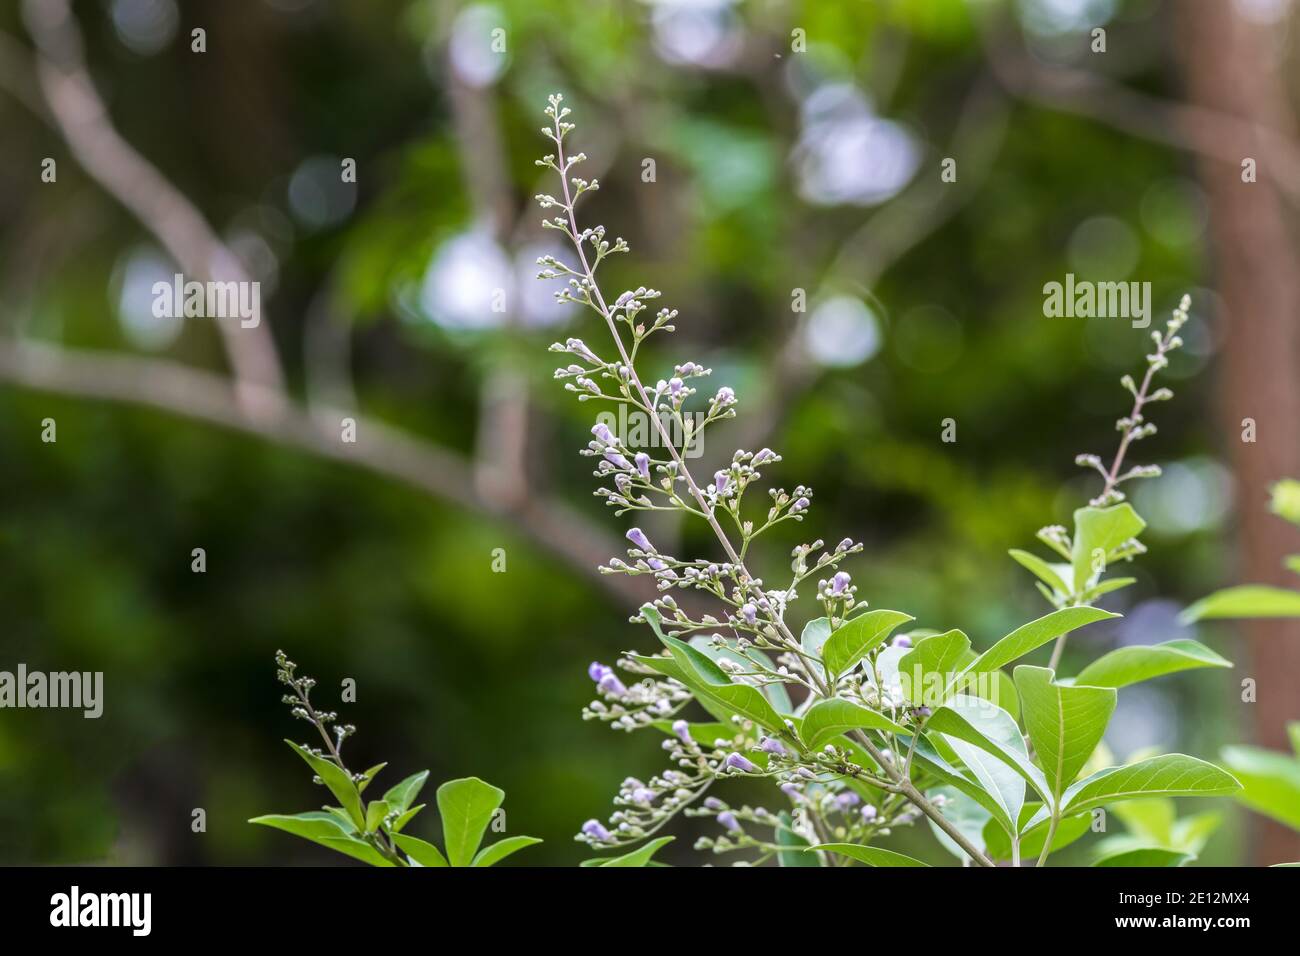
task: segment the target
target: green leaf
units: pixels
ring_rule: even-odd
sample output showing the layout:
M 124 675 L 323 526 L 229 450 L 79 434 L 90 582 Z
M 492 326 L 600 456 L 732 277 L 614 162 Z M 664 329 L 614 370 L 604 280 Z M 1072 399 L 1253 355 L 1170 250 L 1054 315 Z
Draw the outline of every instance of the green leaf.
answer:
M 389 805 L 383 800 L 370 801 L 366 809 L 365 833 L 372 833 L 376 831 L 390 811 Z
M 1033 573 L 1057 595 L 1063 598 L 1071 594 L 1072 590 L 1053 565 L 1031 553 L 1017 549 L 1011 549 L 1008 553 L 1015 561 Z
M 418 838 L 403 834 L 394 834 L 393 839 L 397 846 L 401 849 L 414 861 L 424 867 L 447 867 L 449 863 L 442 853 L 433 844 Z
M 810 750 L 817 750 L 836 736 L 853 729 L 865 729 L 907 733 L 906 728 L 882 714 L 841 698 L 831 698 L 818 701 L 804 715 L 802 729 L 804 741 Z
M 1298 758 L 1300 758 L 1300 722 L 1292 722 L 1287 724 L 1287 730 L 1293 751 Z
M 724 658 L 732 661 L 749 670 L 753 670 L 755 657 L 773 671 L 777 669 L 767 655 L 760 650 L 751 647 L 747 652 L 748 658 L 730 645 L 723 647 L 715 646 L 711 637 L 696 635 L 689 640 L 689 645 L 714 662 Z M 792 714 L 794 710 L 789 694 L 783 683 L 769 683 L 760 690 L 779 714 Z
M 710 659 L 691 646 L 675 638 L 664 635 L 662 639 L 683 674 L 685 684 L 700 697 L 707 697 L 722 707 L 774 732 L 782 731 L 784 727 L 781 717 L 758 689 L 749 685 L 737 684 Z
M 1009 830 L 1015 826 L 1014 822 L 1006 816 L 1003 807 L 982 787 L 948 762 L 947 758 L 940 754 L 930 742 L 923 737 L 917 739 L 913 753 L 913 766 L 922 768 L 939 780 L 957 789 L 987 810 L 1002 828 Z M 900 749 L 905 749 L 913 744 L 911 740 L 900 738 Z
M 264 815 L 249 819 L 250 823 L 276 828 L 318 843 L 325 839 L 343 837 L 348 835 L 341 825 L 330 813 L 323 811 L 312 811 L 291 815 Z
M 378 773 L 387 766 L 386 762 L 375 765 L 362 773 L 361 779 L 357 781 L 357 788 L 359 793 L 363 793 L 369 784 Z
M 1126 851 L 1100 859 L 1092 865 L 1096 867 L 1179 867 L 1195 860 L 1197 855 L 1158 847 L 1145 847 Z
M 1020 697 L 1025 726 L 1052 793 L 1058 798 L 1074 779 L 1101 739 L 1116 704 L 1115 689 L 1063 685 L 1056 683 L 1051 669 L 1022 665 L 1014 669 L 1014 678 Z
M 1300 592 L 1263 585 L 1242 585 L 1218 591 L 1193 604 L 1182 612 L 1180 620 L 1188 622 L 1210 619 L 1239 618 L 1271 618 L 1300 616 Z
M 1232 775 L 1210 763 L 1183 754 L 1165 754 L 1124 766 L 1104 769 L 1074 784 L 1065 792 L 1062 804 L 1069 813 L 1078 813 L 1116 801 L 1145 797 L 1231 795 L 1242 788 Z
M 543 842 L 540 838 L 525 836 L 516 836 L 506 838 L 480 850 L 471 862 L 473 867 L 490 867 L 521 849 Z
M 384 795 L 383 799 L 393 809 L 404 814 L 410 807 L 412 802 L 422 789 L 426 782 L 430 772 L 426 770 L 410 775 L 389 789 Z
M 879 609 L 868 611 L 848 621 L 830 635 L 822 649 L 822 659 L 831 675 L 838 676 L 846 672 L 856 664 L 869 652 L 882 643 L 894 629 L 906 622 L 914 620 L 911 616 L 897 611 Z
M 806 852 L 819 850 L 843 855 L 873 867 L 927 867 L 930 865 L 896 852 L 876 847 L 847 843 L 828 843 L 810 847 Z
M 660 837 L 649 842 L 634 850 L 620 856 L 612 857 L 598 857 L 583 861 L 582 866 L 619 867 L 644 867 L 652 864 L 651 859 L 658 850 L 675 839 L 674 837 Z
M 1190 669 L 1208 667 L 1233 667 L 1230 662 L 1203 645 L 1193 640 L 1177 639 L 1150 646 L 1132 646 L 1119 648 L 1103 656 L 1085 668 L 1074 680 L 1077 685 L 1118 688 L 1167 674 Z
M 359 830 L 365 827 L 365 816 L 362 809 L 360 796 L 356 786 L 351 777 L 336 764 L 330 760 L 317 756 L 294 742 L 286 739 L 285 741 L 312 769 L 346 810 Z
M 672 656 L 647 656 L 628 654 L 629 658 L 665 676 L 678 681 L 694 693 L 696 701 L 718 722 L 730 722 L 732 712 L 712 698 L 697 692 L 690 679 Z
M 376 867 L 393 867 L 394 863 L 383 857 L 373 846 L 354 837 L 342 837 L 340 838 L 329 838 L 319 841 L 324 845 L 339 852 Z
M 504 799 L 504 791 L 487 783 L 476 777 L 468 777 L 447 782 L 438 788 L 436 797 L 441 817 L 448 861 L 452 867 L 470 866 L 493 815 Z
M 402 831 L 406 825 L 412 819 L 427 805 L 420 804 L 410 808 L 396 819 L 390 828 L 390 832 L 395 833 Z
M 1057 610 L 1018 628 L 1000 640 L 976 659 L 965 671 L 973 673 L 985 672 L 1001 668 L 1043 645 L 1061 636 L 1088 624 L 1101 620 L 1116 618 L 1121 615 L 1091 607 L 1070 607 Z
M 1075 532 L 1072 542 L 1072 558 L 1073 582 L 1076 591 L 1084 591 L 1097 575 L 1092 566 L 1094 553 L 1099 549 L 1109 558 L 1111 552 L 1129 540 L 1137 537 L 1145 528 L 1145 523 L 1127 502 L 1105 508 L 1087 507 L 1074 511 Z
M 927 791 L 926 795 L 933 803 L 936 797 L 943 797 L 942 814 L 977 850 L 984 851 L 985 847 L 983 832 L 987 825 L 1000 830 L 1001 826 L 982 805 L 953 786 L 945 785 Z M 934 820 L 927 817 L 926 822 L 938 842 L 960 861 L 968 860 L 968 855 L 947 832 L 942 829 Z
M 959 630 L 950 631 L 921 639 L 899 662 L 899 679 L 905 698 L 915 705 L 939 706 L 945 701 L 947 688 L 958 671 L 959 663 L 970 649 L 969 638 Z
M 926 723 L 926 733 L 939 733 L 987 792 L 996 800 L 1003 811 L 1000 820 L 1017 821 L 1024 798 L 1024 783 L 1028 783 L 1046 799 L 1051 799 L 1048 783 L 1043 774 L 1030 760 L 1024 740 L 1015 721 L 1005 710 L 986 700 L 957 694 L 945 705 L 936 709 Z
M 788 812 L 783 811 L 778 814 L 778 819 L 781 825 L 775 829 L 774 837 L 777 845 L 783 848 L 777 852 L 778 864 L 782 867 L 819 867 L 820 863 L 816 855 L 802 852 L 811 845 L 805 838 L 793 830 L 792 819 Z
M 1240 781 L 1243 789 L 1238 796 L 1239 801 L 1254 810 L 1300 831 L 1300 761 L 1286 754 L 1258 748 L 1242 746 L 1230 746 L 1222 751 L 1222 759 Z

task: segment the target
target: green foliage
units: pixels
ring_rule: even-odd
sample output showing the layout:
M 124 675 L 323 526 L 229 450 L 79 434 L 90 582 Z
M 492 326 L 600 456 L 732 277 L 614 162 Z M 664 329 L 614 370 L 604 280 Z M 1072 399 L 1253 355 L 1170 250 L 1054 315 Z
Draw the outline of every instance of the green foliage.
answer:
M 1224 763 L 1242 783 L 1242 789 L 1237 797 L 1243 804 L 1296 830 L 1300 830 L 1300 721 L 1287 726 L 1293 741 L 1297 742 L 1295 754 L 1288 754 L 1247 746 L 1231 746 L 1223 749 L 1222 756 Z
M 710 483 L 691 474 L 687 443 L 736 413 L 733 389 L 721 387 L 696 420 L 688 417 L 687 402 L 709 370 L 692 361 L 675 365 L 675 377 L 650 388 L 635 363 L 647 339 L 674 330 L 675 309 L 644 316 L 655 289 L 607 293 L 596 275 L 629 244 L 578 222 L 577 202 L 600 185 L 570 174 L 586 157 L 566 150 L 570 111 L 555 94 L 546 110 L 554 151 L 537 162 L 558 176 L 560 193 L 536 196 L 543 209 L 560 211 L 542 222 L 570 243 L 567 254 L 540 256 L 540 279 L 565 281 L 555 296 L 597 315 L 604 345 L 571 338 L 550 346 L 569 363 L 555 372 L 580 402 L 610 400 L 656 424 L 655 453 L 601 419 L 584 454 L 598 459 L 597 477 L 609 483 L 597 491 L 617 512 L 670 511 L 704 520 L 727 560 L 685 559 L 663 551 L 638 527 L 628 531 L 628 559 L 611 559 L 605 573 L 652 577 L 665 595 L 638 612 L 666 651 L 655 655 L 628 654 L 619 664 L 644 678 L 631 689 L 599 662 L 589 670 L 600 696 L 583 713 L 622 730 L 666 726 L 672 768 L 644 782 L 630 777 L 619 791 L 611 828 L 589 819 L 577 839 L 596 847 L 625 849 L 652 836 L 678 815 L 713 816 L 724 832 L 696 844 L 715 853 L 754 851 L 753 861 L 794 865 L 797 854 L 828 864 L 919 865 L 918 861 L 873 844 L 879 835 L 925 816 L 944 847 L 985 867 L 1004 851 L 1017 866 L 1028 849 L 1043 866 L 1051 852 L 1082 836 L 1089 809 L 1139 796 L 1220 795 L 1239 789 L 1231 774 L 1194 758 L 1171 754 L 1082 776 L 1097 751 L 1118 698 L 1116 687 L 1190 667 L 1227 666 L 1227 662 L 1192 641 L 1106 657 L 1091 672 L 1103 686 L 1056 679 L 1057 660 L 1071 631 L 1119 616 L 1091 604 L 1133 579 L 1104 577 L 1112 564 L 1142 555 L 1144 522 L 1119 489 L 1126 481 L 1158 474 L 1151 466 L 1121 468 L 1128 446 L 1155 433 L 1143 409 L 1173 394 L 1150 383 L 1181 343 L 1190 301 L 1185 297 L 1155 341 L 1141 385 L 1125 375 L 1133 410 L 1117 423 L 1123 439 L 1109 468 L 1094 454 L 1078 457 L 1105 479 L 1101 495 L 1074 513 L 1074 529 L 1043 528 L 1039 539 L 1068 563 L 1052 564 L 1021 550 L 1012 557 L 1034 574 L 1054 610 L 976 653 L 963 630 L 919 630 L 884 641 L 913 615 L 868 607 L 842 563 L 863 548 L 848 538 L 831 550 L 820 540 L 794 547 L 789 585 L 774 589 L 748 569 L 755 543 L 779 523 L 803 521 L 812 501 L 810 488 L 772 489 L 765 520 L 744 511 L 745 492 L 778 457 L 771 449 L 739 450 Z M 789 803 L 778 810 L 731 806 L 709 792 L 717 782 L 736 775 L 777 783 Z M 813 582 L 823 614 L 808 620 L 798 637 L 785 617 L 798 593 Z M 1055 641 L 1050 667 L 1017 665 L 1011 679 L 1016 715 L 996 703 L 1009 683 L 1003 668 Z M 678 589 L 704 592 L 724 615 L 688 612 L 671 594 Z M 693 701 L 727 731 L 711 737 L 679 714 Z M 1025 802 L 1030 789 L 1042 803 Z
M 349 725 L 338 725 L 335 713 L 317 711 L 310 698 L 316 680 L 296 675 L 296 665 L 281 652 L 276 653 L 277 679 L 292 692 L 284 697 L 294 716 L 311 724 L 327 746 L 323 750 L 285 741 L 314 770 L 316 782 L 324 785 L 342 806 L 291 815 L 272 814 L 255 817 L 248 822 L 288 832 L 371 865 L 440 867 L 491 866 L 519 850 L 540 842 L 536 837 L 512 836 L 480 849 L 484 834 L 497 817 L 505 792 L 475 777 L 447 781 L 437 789 L 436 798 L 442 825 L 445 854 L 433 844 L 401 831 L 424 805 L 412 806 L 428 779 L 429 771 L 416 772 L 390 787 L 381 798 L 366 802 L 361 795 L 385 764 L 354 774 L 345 766 L 341 754 L 345 740 L 356 730 Z

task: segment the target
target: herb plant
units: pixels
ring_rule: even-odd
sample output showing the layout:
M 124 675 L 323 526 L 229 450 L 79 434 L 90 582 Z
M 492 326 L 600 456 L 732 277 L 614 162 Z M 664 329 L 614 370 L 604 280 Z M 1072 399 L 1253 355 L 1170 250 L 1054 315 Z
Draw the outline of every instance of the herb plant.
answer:
M 1173 395 L 1151 384 L 1178 346 L 1189 303 L 1185 297 L 1153 344 L 1141 382 L 1124 377 L 1133 407 L 1118 423 L 1119 447 L 1108 465 L 1092 454 L 1077 460 L 1102 476 L 1101 494 L 1074 513 L 1074 528 L 1046 527 L 1037 536 L 1052 558 L 1014 550 L 1011 556 L 1033 573 L 1052 610 L 977 653 L 961 630 L 895 632 L 914 621 L 906 612 L 869 607 L 844 564 L 863 547 L 848 538 L 829 548 L 819 539 L 793 549 L 789 580 L 769 583 L 750 571 L 755 549 L 772 527 L 808 518 L 814 492 L 805 486 L 770 489 L 765 507 L 750 505 L 746 493 L 783 459 L 770 449 L 740 450 L 710 477 L 693 474 L 683 449 L 736 413 L 737 395 L 724 385 L 705 401 L 702 416 L 687 411 L 709 369 L 687 360 L 662 379 L 644 378 L 637 361 L 648 338 L 673 331 L 677 310 L 646 311 L 660 293 L 645 286 L 608 296 L 596 276 L 608 256 L 629 251 L 627 242 L 578 221 L 577 202 L 599 184 L 570 175 L 585 155 L 568 151 L 570 110 L 553 94 L 546 110 L 555 151 L 537 162 L 559 175 L 559 195 L 539 194 L 541 208 L 560 211 L 542 224 L 565 235 L 573 255 L 541 257 L 539 278 L 565 281 L 556 298 L 593 310 L 609 338 L 595 347 L 575 337 L 550 347 L 567 358 L 555 374 L 581 402 L 612 403 L 651 423 L 657 441 L 640 448 L 599 421 L 583 454 L 594 460 L 602 498 L 618 513 L 667 512 L 706 523 L 717 543 L 716 556 L 687 558 L 662 551 L 640 527 L 629 528 L 627 559 L 611 558 L 603 573 L 651 577 L 661 594 L 631 619 L 648 626 L 663 648 L 656 654 L 624 654 L 616 669 L 596 662 L 589 671 L 599 694 L 583 714 L 620 730 L 662 732 L 670 766 L 644 781 L 630 777 L 620 786 L 609 821 L 587 820 L 576 839 L 623 857 L 681 815 L 713 817 L 720 830 L 696 846 L 749 864 L 777 859 L 782 865 L 921 865 L 876 843 L 893 830 L 925 818 L 942 844 L 969 865 L 1045 863 L 1052 852 L 1087 832 L 1093 811 L 1132 798 L 1231 794 L 1240 786 L 1228 772 L 1189 755 L 1155 755 L 1124 766 L 1098 766 L 1094 759 L 1121 687 L 1186 668 L 1229 665 L 1194 640 L 1112 651 L 1069 679 L 1056 673 L 1069 633 L 1116 615 L 1093 604 L 1133 579 L 1108 576 L 1112 565 L 1141 555 L 1144 524 L 1121 490 L 1126 481 L 1159 473 L 1155 467 L 1124 467 L 1128 449 L 1155 432 L 1146 408 Z M 735 805 L 713 791 L 733 778 L 769 781 L 775 806 Z M 714 610 L 689 613 L 674 593 L 700 591 Z M 1009 665 L 1054 641 L 1049 666 Z M 795 606 L 808 593 L 820 612 L 798 628 Z M 643 846 L 642 863 L 664 842 L 662 837 Z
M 315 772 L 314 782 L 325 786 L 341 805 L 290 815 L 266 815 L 253 818 L 249 822 L 283 830 L 375 866 L 413 866 L 434 867 L 491 866 L 513 853 L 541 841 L 530 836 L 512 836 L 480 849 L 484 836 L 504 800 L 505 792 L 475 777 L 447 781 L 437 789 L 436 799 L 442 822 L 445 852 L 431 843 L 402 831 L 426 804 L 414 804 L 430 774 L 427 770 L 412 774 L 388 789 L 380 799 L 364 801 L 364 792 L 386 764 L 380 763 L 359 774 L 348 769 L 341 756 L 345 741 L 355 733 L 354 725 L 338 723 L 337 713 L 318 710 L 309 699 L 316 680 L 296 674 L 296 665 L 281 651 L 276 653 L 277 679 L 291 691 L 282 698 L 294 716 L 315 726 L 325 748 L 285 741 Z

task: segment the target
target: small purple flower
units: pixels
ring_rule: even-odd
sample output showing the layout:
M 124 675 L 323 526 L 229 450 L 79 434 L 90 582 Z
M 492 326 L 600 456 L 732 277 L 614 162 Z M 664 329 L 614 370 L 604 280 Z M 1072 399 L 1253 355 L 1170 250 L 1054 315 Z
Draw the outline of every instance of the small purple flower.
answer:
M 714 404 L 718 406 L 727 406 L 735 403 L 736 399 L 733 389 L 724 385 L 719 389 L 714 398 Z
M 624 471 L 631 471 L 633 467 L 631 463 L 619 452 L 611 450 L 607 450 L 604 454 L 604 458 L 617 468 Z
M 831 594 L 834 596 L 842 596 L 851 582 L 851 576 L 846 572 L 840 571 L 834 575 L 831 584 Z
M 623 697 L 627 695 L 627 689 L 613 671 L 609 670 L 605 675 L 598 683 L 597 688 L 601 693 L 617 697 Z
M 636 547 L 645 552 L 654 553 L 655 549 L 642 531 L 638 528 L 633 527 L 626 534 L 626 538 L 633 543 Z
M 594 661 L 589 668 L 588 673 L 592 680 L 596 682 L 598 691 L 603 694 L 621 697 L 627 695 L 627 690 L 615 673 L 613 669 Z
M 682 393 L 685 385 L 680 377 L 674 377 L 668 381 L 668 389 L 674 398 L 678 398 Z
M 747 623 L 752 626 L 756 624 L 757 618 L 757 608 L 751 603 L 747 603 L 741 607 L 741 614 Z
M 703 806 L 707 809 L 713 812 L 719 812 L 725 809 L 725 805 L 722 801 L 715 797 L 710 796 L 703 801 Z
M 780 785 L 780 789 L 791 799 L 797 802 L 802 801 L 804 797 L 795 784 L 787 782 Z
M 601 442 L 607 445 L 614 445 L 617 441 L 615 436 L 606 424 L 602 422 L 598 422 L 591 430 L 592 434 Z
M 728 768 L 747 773 L 753 773 L 758 772 L 758 767 L 738 752 L 732 752 L 725 757 L 724 765 Z
M 736 832 L 741 829 L 740 825 L 734 814 L 730 811 L 725 811 L 717 815 L 717 822 L 723 826 L 729 831 Z
M 661 571 L 667 568 L 669 566 L 659 558 L 651 558 L 647 559 L 647 564 L 653 571 Z
M 776 455 L 771 449 L 765 447 L 754 455 L 751 461 L 752 466 L 757 466 L 771 460 L 775 459 Z
M 870 823 L 872 821 L 877 818 L 877 810 L 875 806 L 870 804 L 867 804 L 862 807 L 860 814 L 864 822 Z
M 584 834 L 596 841 L 601 842 L 607 842 L 611 839 L 611 835 L 607 829 L 596 819 L 590 819 L 583 824 L 581 829 Z
M 776 755 L 783 756 L 787 754 L 787 750 L 777 739 L 770 737 L 765 737 L 761 743 L 759 749 L 765 752 Z
M 913 645 L 910 637 L 906 635 L 899 635 L 894 637 L 891 642 L 892 646 L 902 648 L 911 648 Z
M 730 475 L 728 471 L 720 470 L 716 472 L 714 477 L 716 490 L 718 495 L 723 495 L 726 491 L 729 483 Z
M 657 794 L 648 788 L 643 787 L 632 790 L 631 798 L 634 803 L 641 804 L 648 804 L 652 802 Z
M 807 510 L 810 505 L 809 498 L 801 496 L 794 501 L 788 512 L 793 515 Z
M 645 452 L 640 452 L 635 455 L 636 468 L 644 480 L 649 481 L 651 477 L 650 470 L 650 457 Z
M 853 539 L 845 537 L 836 547 L 836 553 L 841 553 L 847 551 L 853 547 Z
M 859 804 L 861 800 L 857 793 L 850 791 L 845 791 L 836 795 L 835 800 L 838 806 L 841 811 L 846 811 Z
M 690 744 L 691 740 L 689 732 L 689 725 L 687 721 L 680 719 L 672 723 L 672 732 L 684 743 Z

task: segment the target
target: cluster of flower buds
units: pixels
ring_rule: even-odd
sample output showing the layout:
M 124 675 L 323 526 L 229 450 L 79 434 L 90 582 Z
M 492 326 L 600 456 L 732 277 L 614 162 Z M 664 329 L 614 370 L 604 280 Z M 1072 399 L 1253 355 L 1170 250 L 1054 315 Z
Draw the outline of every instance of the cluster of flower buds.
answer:
M 671 717 L 689 701 L 691 695 L 680 683 L 670 680 L 661 680 L 649 677 L 626 686 L 612 667 L 593 661 L 587 672 L 594 683 L 600 698 L 591 702 L 583 711 L 583 720 L 598 720 L 608 723 L 616 730 L 631 731 Z M 631 661 L 620 661 L 620 666 L 633 671 Z

